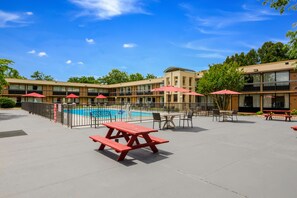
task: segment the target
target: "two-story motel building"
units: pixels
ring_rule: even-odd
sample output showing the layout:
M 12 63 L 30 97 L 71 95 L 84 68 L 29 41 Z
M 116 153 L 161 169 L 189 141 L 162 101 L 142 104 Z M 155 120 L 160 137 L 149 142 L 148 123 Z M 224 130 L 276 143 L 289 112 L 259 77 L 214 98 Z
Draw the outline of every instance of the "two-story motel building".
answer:
M 18 79 L 6 79 L 9 84 L 3 91 L 1 96 L 12 98 L 19 104 L 24 101 L 33 101 L 33 98 L 28 98 L 21 96 L 28 93 L 35 92 L 45 95 L 46 97 L 38 100 L 41 102 L 54 103 L 66 103 L 71 101 L 65 97 L 72 92 L 80 97 L 73 100 L 77 103 L 84 104 L 93 104 L 103 100 L 94 98 L 99 94 L 107 96 L 106 101 L 120 103 L 195 103 L 198 105 L 212 104 L 211 96 L 197 97 L 180 93 L 152 92 L 151 90 L 155 88 L 167 85 L 171 85 L 195 91 L 197 85 L 197 81 L 203 76 L 203 72 L 198 72 L 188 69 L 176 67 L 170 67 L 164 70 L 164 76 L 154 79 L 107 85 L 81 83 L 77 83 L 50 81 L 28 80 Z M 297 109 L 297 71 L 294 70 L 296 60 L 285 61 L 247 66 L 242 67 L 245 73 L 246 83 L 240 95 L 236 95 L 232 96 L 231 108 L 239 110 L 241 112 L 255 112 L 267 109 Z

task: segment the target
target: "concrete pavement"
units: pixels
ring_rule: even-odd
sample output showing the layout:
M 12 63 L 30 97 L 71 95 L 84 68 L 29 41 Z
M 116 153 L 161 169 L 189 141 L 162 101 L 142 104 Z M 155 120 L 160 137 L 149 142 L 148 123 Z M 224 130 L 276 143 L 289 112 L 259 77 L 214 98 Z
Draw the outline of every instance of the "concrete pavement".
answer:
M 30 198 L 39 197 L 74 197 L 137 198 L 162 198 L 166 197 L 175 198 L 185 197 L 228 198 L 252 197 L 257 198 L 297 198 L 296 182 L 297 174 L 297 134 L 289 126 L 297 125 L 296 121 L 288 122 L 272 120 L 268 121 L 256 116 L 238 116 L 239 122 L 213 122 L 211 117 L 194 117 L 194 128 L 177 128 L 173 130 L 162 130 L 153 135 L 169 140 L 169 143 L 158 145 L 160 153 L 154 154 L 145 148 L 129 152 L 124 162 L 116 162 L 117 154 L 113 150 L 95 151 L 100 145 L 91 141 L 88 136 L 96 134 L 105 135 L 106 128 L 89 128 L 71 129 L 42 117 L 20 110 L 6 110 L 0 109 L 0 133 L 4 131 L 19 130 L 25 131 L 28 135 L 4 138 L 0 138 L 0 197 Z M 152 127 L 152 122 L 140 123 L 145 126 Z

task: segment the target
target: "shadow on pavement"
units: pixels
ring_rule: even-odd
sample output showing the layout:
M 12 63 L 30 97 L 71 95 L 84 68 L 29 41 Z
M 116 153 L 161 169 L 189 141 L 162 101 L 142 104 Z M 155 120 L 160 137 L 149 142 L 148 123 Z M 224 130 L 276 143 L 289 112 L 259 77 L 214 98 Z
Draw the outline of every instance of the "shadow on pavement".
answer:
M 27 116 L 28 115 L 16 115 L 5 113 L 0 113 L 0 121 L 14 119 L 16 119 Z

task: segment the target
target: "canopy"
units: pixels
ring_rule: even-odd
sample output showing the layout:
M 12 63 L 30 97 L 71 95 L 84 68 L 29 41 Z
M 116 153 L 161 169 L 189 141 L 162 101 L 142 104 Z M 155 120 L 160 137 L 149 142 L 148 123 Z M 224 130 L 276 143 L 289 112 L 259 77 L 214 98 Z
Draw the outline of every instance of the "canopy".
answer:
M 70 94 L 65 97 L 67 98 L 78 98 L 80 97 L 74 94 Z
M 210 94 L 219 95 L 233 95 L 242 94 L 238 92 L 225 89 L 223 90 L 222 90 L 210 93 Z
M 96 95 L 96 98 L 101 99 L 106 99 L 107 97 L 101 94 L 100 93 L 97 97 Z
M 188 95 L 197 96 L 204 96 L 204 95 L 199 93 L 193 92 L 187 92 L 185 93 L 184 94 L 184 95 Z
M 45 96 L 41 94 L 35 92 L 31 92 L 33 93 L 29 93 L 21 96 L 27 97 L 31 97 L 40 98 L 44 98 Z
M 161 91 L 172 92 L 190 92 L 190 90 L 178 87 L 173 87 L 175 86 L 167 85 L 169 86 L 165 86 L 158 88 L 153 89 L 150 91 L 155 92 Z

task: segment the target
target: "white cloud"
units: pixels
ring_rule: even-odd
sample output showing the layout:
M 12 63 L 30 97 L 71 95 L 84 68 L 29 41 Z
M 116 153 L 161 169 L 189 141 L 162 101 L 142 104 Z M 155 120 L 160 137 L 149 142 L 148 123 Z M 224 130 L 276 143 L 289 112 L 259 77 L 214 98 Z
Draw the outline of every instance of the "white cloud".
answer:
M 38 55 L 40 57 L 42 57 L 47 56 L 46 52 L 39 52 Z
M 80 60 L 77 64 L 81 65 L 85 64 L 81 61 Z
M 19 15 L 18 14 L 5 12 L 0 10 L 0 28 L 3 27 L 1 28 L 9 26 L 8 24 L 15 23 L 20 23 L 21 21 L 21 16 Z
M 30 16 L 34 15 L 33 12 L 25 12 L 26 15 Z
M 271 9 L 258 6 L 248 7 L 249 6 L 245 4 L 241 6 L 242 10 L 241 11 L 233 12 L 229 11 L 219 10 L 215 13 L 210 16 L 198 16 L 196 13 L 197 11 L 190 10 L 183 7 L 187 13 L 186 15 L 192 20 L 196 23 L 197 26 L 202 27 L 207 27 L 219 29 L 238 24 L 249 22 L 254 22 L 271 20 L 273 16 L 279 16 L 278 12 L 272 11 L 271 10 Z
M 90 44 L 95 44 L 95 43 L 94 39 L 92 39 L 86 38 L 85 41 Z
M 67 60 L 66 63 L 67 64 L 71 64 L 73 62 L 71 60 Z
M 84 9 L 84 12 L 79 15 L 90 15 L 94 16 L 99 19 L 103 20 L 107 19 L 111 19 L 113 17 L 122 15 L 127 14 L 137 13 L 148 14 L 142 9 L 143 4 L 140 2 L 143 0 L 69 0 L 69 1 L 78 6 Z
M 33 15 L 33 13 L 31 12 L 19 13 L 15 13 L 7 12 L 0 10 L 0 28 L 13 27 L 20 27 L 28 25 L 30 22 L 25 19 L 29 18 L 27 17 Z
M 35 50 L 31 50 L 31 51 L 26 52 L 30 54 L 35 54 L 37 52 Z
M 136 44 L 132 43 L 125 43 L 125 45 L 124 43 L 122 47 L 125 48 L 133 48 L 137 46 Z

